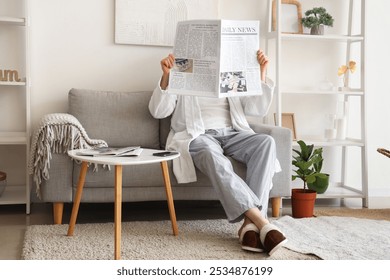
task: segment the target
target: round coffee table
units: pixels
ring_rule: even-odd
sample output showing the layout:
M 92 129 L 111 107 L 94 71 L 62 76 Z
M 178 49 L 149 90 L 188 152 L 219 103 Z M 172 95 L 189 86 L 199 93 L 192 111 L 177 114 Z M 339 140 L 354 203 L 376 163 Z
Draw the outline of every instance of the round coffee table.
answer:
M 165 152 L 161 150 L 149 149 L 144 148 L 142 152 L 139 156 L 130 157 L 108 156 L 84 156 L 79 154 L 81 150 L 72 150 L 68 151 L 68 155 L 74 159 L 81 161 L 81 168 L 75 197 L 74 201 L 67 235 L 72 236 L 74 231 L 86 175 L 88 167 L 88 163 L 92 163 L 115 166 L 115 183 L 114 187 L 115 195 L 115 211 L 114 215 L 115 233 L 114 259 L 120 259 L 121 229 L 122 194 L 122 167 L 125 165 L 137 165 L 159 163 L 161 164 L 162 174 L 164 181 L 170 217 L 174 236 L 178 235 L 178 230 L 175 212 L 172 192 L 167 161 L 172 160 L 180 156 L 179 153 L 162 157 L 153 155 L 154 153 Z

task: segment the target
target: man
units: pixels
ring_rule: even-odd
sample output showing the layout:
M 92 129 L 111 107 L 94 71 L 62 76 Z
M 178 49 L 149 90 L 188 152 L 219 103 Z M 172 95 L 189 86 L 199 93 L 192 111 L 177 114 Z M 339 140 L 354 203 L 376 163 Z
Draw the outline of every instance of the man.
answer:
M 250 128 L 245 115 L 265 116 L 271 104 L 273 93 L 273 83 L 266 78 L 266 71 L 269 61 L 264 52 L 260 50 L 255 54 L 261 69 L 262 95 L 222 98 L 213 98 L 179 95 L 168 94 L 170 68 L 174 67 L 175 61 L 174 55 L 170 54 L 160 61 L 162 76 L 158 85 L 154 91 L 149 104 L 149 109 L 154 118 L 163 118 L 172 115 L 170 132 L 167 141 L 167 149 L 180 151 L 181 156 L 173 162 L 173 171 L 179 183 L 186 183 L 196 181 L 195 167 L 209 177 L 230 222 L 244 221 L 238 233 L 241 244 L 243 249 L 256 252 L 266 251 L 271 255 L 287 241 L 284 235 L 273 225 L 267 219 L 268 200 L 274 173 L 280 171 L 280 166 L 277 160 L 274 139 L 268 135 L 257 134 Z M 231 157 L 247 165 L 247 177 L 245 181 L 236 174 L 227 156 Z

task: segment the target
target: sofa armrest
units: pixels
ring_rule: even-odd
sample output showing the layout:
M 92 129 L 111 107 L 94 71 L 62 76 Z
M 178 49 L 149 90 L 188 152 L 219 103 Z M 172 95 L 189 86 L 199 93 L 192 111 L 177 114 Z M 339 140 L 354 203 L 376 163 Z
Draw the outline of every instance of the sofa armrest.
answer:
M 57 113 L 55 114 L 48 114 L 43 116 L 36 131 L 33 136 L 31 144 L 29 163 L 29 174 L 33 175 L 33 180 L 36 185 L 36 191 L 39 198 L 40 196 L 40 186 L 43 180 L 49 180 L 49 170 L 51 166 L 50 162 L 52 158 L 52 154 L 66 154 L 68 150 L 73 149 L 107 146 L 105 141 L 97 139 L 90 139 L 82 125 L 73 115 L 64 113 Z
M 280 163 L 283 172 L 276 173 L 273 179 L 273 187 L 270 194 L 270 197 L 278 197 L 291 196 L 291 183 L 292 167 L 291 163 L 292 157 L 292 133 L 290 129 L 282 127 L 274 126 L 270 125 L 258 124 L 252 122 L 250 125 L 253 130 L 257 133 L 263 134 L 267 134 L 273 137 L 276 145 L 277 157 Z
M 33 184 L 33 188 L 35 195 L 31 196 L 33 201 L 54 202 L 65 202 L 65 203 L 73 201 L 73 186 L 72 182 L 73 178 L 73 168 L 74 162 L 67 154 L 63 153 L 52 153 L 50 168 L 50 177 L 43 180 L 39 186 L 37 184 Z

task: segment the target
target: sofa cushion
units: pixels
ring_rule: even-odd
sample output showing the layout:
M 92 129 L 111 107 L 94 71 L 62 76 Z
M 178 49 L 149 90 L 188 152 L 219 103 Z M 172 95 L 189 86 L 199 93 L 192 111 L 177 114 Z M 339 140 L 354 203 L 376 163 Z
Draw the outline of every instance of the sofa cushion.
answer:
M 148 105 L 152 92 L 123 92 L 101 91 L 81 89 L 71 89 L 68 96 L 69 106 L 69 113 L 76 117 L 84 127 L 89 137 L 93 139 L 101 139 L 106 141 L 109 146 L 119 147 L 120 146 L 138 145 L 148 148 L 160 148 L 159 127 L 159 121 L 153 118 L 149 112 Z

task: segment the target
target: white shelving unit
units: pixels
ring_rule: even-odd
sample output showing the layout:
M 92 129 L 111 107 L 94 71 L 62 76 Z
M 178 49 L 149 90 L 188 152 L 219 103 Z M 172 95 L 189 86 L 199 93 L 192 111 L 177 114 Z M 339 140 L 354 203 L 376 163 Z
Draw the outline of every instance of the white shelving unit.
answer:
M 341 162 L 341 179 L 337 182 L 331 182 L 330 186 L 326 192 L 317 196 L 317 198 L 362 198 L 362 207 L 368 207 L 368 190 L 366 154 L 365 93 L 366 92 L 365 85 L 364 61 L 365 57 L 365 0 L 358 0 L 330 1 L 335 5 L 343 4 L 348 6 L 347 34 L 343 35 L 316 35 L 283 33 L 280 29 L 281 24 L 282 2 L 286 5 L 291 4 L 293 1 L 268 0 L 268 24 L 267 29 L 266 52 L 273 52 L 275 56 L 275 106 L 276 124 L 281 125 L 282 113 L 286 113 L 284 101 L 287 97 L 297 103 L 305 102 L 306 98 L 326 98 L 341 99 L 344 101 L 349 101 L 353 98 L 358 99 L 360 106 L 356 109 L 360 114 L 357 125 L 360 131 L 360 137 L 350 138 L 343 140 L 328 141 L 323 137 L 298 136 L 299 139 L 304 141 L 309 144 L 313 144 L 318 147 L 325 147 L 330 149 L 337 148 Z M 310 45 L 315 44 L 338 44 L 343 46 L 339 48 L 341 50 L 346 49 L 344 59 L 346 65 L 351 59 L 351 47 L 358 45 L 360 63 L 361 69 L 359 86 L 353 88 L 349 91 L 345 91 L 333 90 L 323 91 L 315 89 L 299 88 L 290 88 L 283 79 L 282 70 L 285 64 L 285 59 L 282 55 L 283 48 L 287 48 L 290 42 L 297 44 L 304 50 Z M 360 186 L 348 186 L 345 182 L 349 161 L 348 153 L 350 148 L 359 149 L 360 159 L 360 172 L 353 175 L 360 176 L 361 183 Z M 272 1 L 276 1 L 276 26 L 274 31 L 272 28 Z M 354 22 L 358 16 L 360 30 L 357 35 L 353 34 Z M 315 1 L 311 1 L 309 9 L 323 5 L 324 3 L 319 4 Z M 296 75 L 300 72 L 299 69 L 290 75 Z M 295 140 L 292 147 L 297 147 L 298 145 Z M 311 67 L 321 67 L 321 64 L 316 64 Z M 299 122 L 300 127 L 305 126 L 305 123 Z M 333 69 L 337 69 L 340 65 L 335 64 Z M 360 12 L 356 16 L 356 10 Z M 303 16 L 306 9 L 302 11 Z M 300 112 L 294 112 L 295 115 Z M 306 6 L 308 1 L 305 1 Z M 358 10 L 356 6 L 359 5 Z
M 22 79 L 18 82 L 14 81 L 0 81 L 0 110 L 8 112 L 6 116 L 2 115 L 2 122 L 7 124 L 0 128 L 0 170 L 7 172 L 7 185 L 4 193 L 0 198 L 0 205 L 13 204 L 26 204 L 26 213 L 30 214 L 30 178 L 28 174 L 28 164 L 30 141 L 30 66 L 29 39 L 30 33 L 29 4 L 29 0 L 12 1 L 12 3 L 2 0 L 1 5 L 6 9 L 1 9 L 0 20 L 0 25 L 1 35 L 5 37 L 7 43 L 0 45 L 0 70 L 17 70 Z M 25 178 L 23 184 L 18 183 L 24 179 L 16 178 L 22 172 Z M 25 159 L 15 158 L 19 157 L 25 153 Z M 14 157 L 10 151 L 18 151 Z M 17 17 L 8 15 L 17 13 Z M 13 8 L 11 12 L 7 8 L 9 7 Z M 16 55 L 17 61 L 13 61 Z M 12 162 L 12 166 L 9 166 L 9 162 Z M 11 100 L 12 104 L 6 102 Z M 10 51 L 13 55 L 8 55 Z M 14 108 L 15 104 L 19 108 Z

